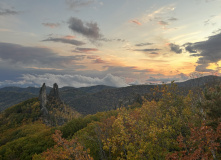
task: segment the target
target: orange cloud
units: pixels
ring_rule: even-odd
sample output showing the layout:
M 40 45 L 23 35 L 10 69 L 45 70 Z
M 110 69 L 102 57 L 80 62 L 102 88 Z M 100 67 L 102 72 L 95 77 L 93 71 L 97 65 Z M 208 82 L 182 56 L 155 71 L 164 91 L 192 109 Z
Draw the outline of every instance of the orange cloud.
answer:
M 134 23 L 138 25 L 142 25 L 142 23 L 137 20 L 131 20 L 130 22 Z
M 60 23 L 43 23 L 41 24 L 47 27 L 54 28 L 61 26 L 60 25 Z
M 93 62 L 96 63 L 107 63 L 105 61 L 100 58 L 95 59 Z
M 74 36 L 68 35 L 63 38 L 67 39 L 71 40 L 69 39 L 74 39 L 76 37 Z

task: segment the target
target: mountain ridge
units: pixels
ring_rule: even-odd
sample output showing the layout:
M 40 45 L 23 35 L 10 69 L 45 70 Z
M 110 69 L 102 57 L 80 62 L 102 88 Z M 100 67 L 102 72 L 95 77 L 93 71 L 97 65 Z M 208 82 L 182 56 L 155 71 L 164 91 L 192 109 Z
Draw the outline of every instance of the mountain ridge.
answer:
M 134 85 L 126 87 L 116 88 L 108 86 L 100 85 L 95 86 L 85 87 L 78 88 L 72 87 L 65 87 L 59 88 L 61 100 L 70 106 L 78 111 L 83 114 L 95 114 L 93 113 L 109 110 L 120 107 L 122 105 L 128 105 L 136 101 L 136 96 L 143 96 L 146 94 L 150 93 L 151 89 L 152 89 L 158 85 Z M 28 87 L 29 88 L 10 87 L 0 88 L 0 94 L 2 97 L 0 100 L 0 111 L 2 111 L 11 105 L 13 105 L 19 102 L 16 96 L 21 100 L 25 100 L 25 98 L 21 99 L 22 98 L 17 95 L 21 94 L 25 97 L 30 98 L 37 97 L 39 92 L 40 88 Z M 221 82 L 221 77 L 215 76 L 206 76 L 192 79 L 182 82 L 175 83 L 187 93 L 190 88 L 195 87 L 203 86 L 206 84 L 212 84 L 217 82 L 217 81 Z M 9 99 L 12 97 L 14 97 L 13 103 L 8 104 L 8 101 L 3 101 Z M 47 87 L 47 94 L 49 94 L 50 87 Z M 5 96 L 4 99 L 4 94 L 6 95 L 10 93 L 10 96 L 10 97 Z M 161 86 L 161 84 L 157 86 Z

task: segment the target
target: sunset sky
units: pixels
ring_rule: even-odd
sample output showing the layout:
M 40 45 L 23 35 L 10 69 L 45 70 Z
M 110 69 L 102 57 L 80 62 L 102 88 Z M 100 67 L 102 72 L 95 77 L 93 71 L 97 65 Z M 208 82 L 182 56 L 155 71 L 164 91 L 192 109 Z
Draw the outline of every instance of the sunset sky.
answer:
M 219 68 L 221 67 L 221 0 L 111 0 L 0 0 L 0 87 L 13 85 L 18 86 L 39 86 L 44 82 L 51 87 L 56 81 L 60 87 L 65 86 L 81 87 L 96 85 L 108 85 L 118 87 L 128 86 L 130 84 L 143 84 L 169 82 L 172 80 L 179 81 L 184 81 L 196 75 L 220 74 Z

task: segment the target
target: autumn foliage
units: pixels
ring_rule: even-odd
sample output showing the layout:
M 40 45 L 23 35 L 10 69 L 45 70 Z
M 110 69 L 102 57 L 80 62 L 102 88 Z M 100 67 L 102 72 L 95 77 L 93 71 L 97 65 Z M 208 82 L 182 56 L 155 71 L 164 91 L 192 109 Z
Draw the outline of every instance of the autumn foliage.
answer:
M 45 137 L 51 136 L 55 143 L 45 144 L 41 142 L 40 150 L 30 148 L 30 152 L 34 160 L 69 160 L 73 159 L 80 160 L 90 160 L 94 159 L 101 160 L 131 160 L 162 159 L 173 160 L 177 159 L 184 160 L 208 160 L 212 159 L 216 160 L 221 159 L 221 94 L 221 90 L 220 86 L 206 89 L 204 92 L 197 93 L 190 90 L 188 94 L 184 94 L 178 89 L 176 84 L 172 83 L 168 85 L 157 86 L 153 91 L 154 98 L 150 101 L 144 99 L 142 106 L 132 105 L 128 107 L 122 107 L 111 111 L 98 113 L 94 115 L 88 115 L 84 117 L 75 118 L 61 127 L 49 129 L 45 127 Z M 0 148 L 0 153 L 4 154 L 3 159 L 16 159 L 16 155 L 19 153 L 23 154 L 23 150 L 19 147 L 15 148 L 14 146 L 21 146 L 20 143 L 24 144 L 25 141 L 29 141 L 35 138 L 43 139 L 43 137 L 32 136 L 28 139 L 19 136 L 18 142 L 12 144 L 8 143 Z M 5 133 L 2 139 L 6 140 L 8 137 Z
M 41 157 L 36 156 L 34 159 L 39 159 L 37 158 L 48 160 L 70 160 L 74 159 L 79 160 L 93 160 L 93 158 L 88 154 L 90 149 L 84 150 L 84 147 L 78 142 L 76 138 L 69 141 L 61 137 L 62 136 L 61 131 L 57 130 L 56 130 L 52 137 L 53 137 L 53 139 L 56 143 L 56 145 L 52 148 L 43 153 Z

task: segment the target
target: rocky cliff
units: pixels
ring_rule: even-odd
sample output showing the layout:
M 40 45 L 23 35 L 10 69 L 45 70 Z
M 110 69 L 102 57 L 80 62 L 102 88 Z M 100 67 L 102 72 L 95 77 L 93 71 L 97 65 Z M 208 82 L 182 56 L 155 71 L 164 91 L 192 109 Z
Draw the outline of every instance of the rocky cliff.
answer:
M 43 115 L 47 115 L 48 114 L 48 110 L 46 106 L 47 104 L 47 100 L 46 87 L 45 82 L 40 89 L 39 96 L 40 103 L 41 113 L 42 111 Z
M 74 110 L 67 106 L 61 101 L 58 88 L 58 85 L 55 83 L 48 96 L 47 97 L 46 91 L 46 87 L 45 82 L 41 87 L 39 95 L 40 105 L 42 117 L 43 122 L 47 125 L 50 126 L 62 125 L 66 122 L 74 117 L 81 115 Z
M 59 91 L 57 83 L 54 83 L 53 87 L 50 92 L 48 98 L 49 99 L 51 99 L 61 102 Z

